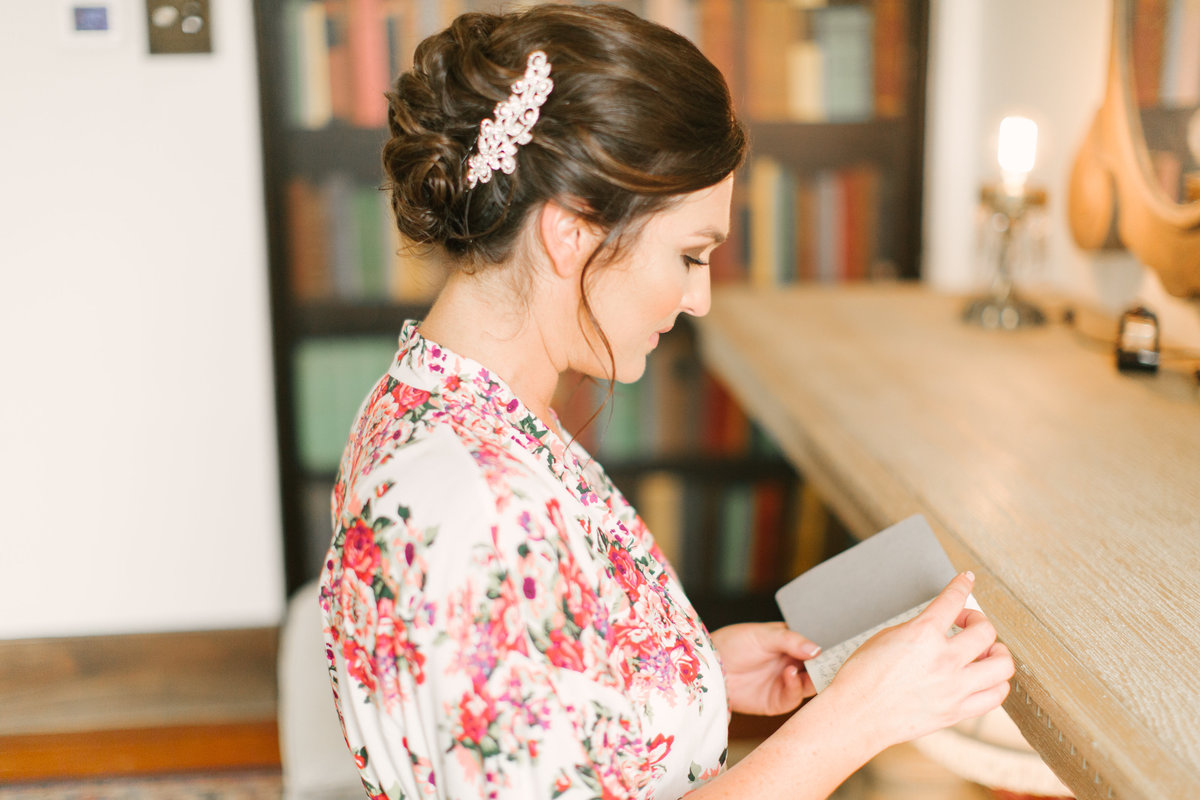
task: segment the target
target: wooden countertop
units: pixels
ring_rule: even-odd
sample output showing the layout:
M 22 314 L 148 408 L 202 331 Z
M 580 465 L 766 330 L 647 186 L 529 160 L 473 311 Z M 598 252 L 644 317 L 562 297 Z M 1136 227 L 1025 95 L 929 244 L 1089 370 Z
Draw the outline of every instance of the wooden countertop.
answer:
M 866 536 L 914 512 L 925 515 L 957 567 L 976 571 L 978 599 L 1013 652 L 1019 668 L 1006 708 L 1035 748 L 1080 798 L 1200 798 L 1200 403 L 1194 383 L 1181 373 L 1133 377 L 1116 372 L 1112 350 L 1061 324 L 1014 331 L 988 331 L 959 322 L 964 301 L 914 285 L 770 289 L 730 287 L 715 291 L 712 313 L 698 323 L 702 357 L 858 536 Z

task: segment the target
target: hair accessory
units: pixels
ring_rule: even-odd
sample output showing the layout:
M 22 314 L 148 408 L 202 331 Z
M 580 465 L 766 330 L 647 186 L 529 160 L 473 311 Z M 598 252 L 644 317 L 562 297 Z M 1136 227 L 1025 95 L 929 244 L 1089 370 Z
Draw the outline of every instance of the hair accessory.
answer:
M 495 106 L 492 118 L 482 120 L 476 143 L 477 153 L 468 158 L 467 188 L 490 181 L 493 171 L 498 169 L 506 174 L 512 174 L 516 166 L 515 157 L 518 145 L 526 144 L 532 140 L 531 129 L 540 116 L 539 110 L 555 85 L 549 77 L 551 67 L 545 53 L 539 50 L 531 52 L 527 60 L 527 67 L 523 77 L 512 84 L 510 97 Z

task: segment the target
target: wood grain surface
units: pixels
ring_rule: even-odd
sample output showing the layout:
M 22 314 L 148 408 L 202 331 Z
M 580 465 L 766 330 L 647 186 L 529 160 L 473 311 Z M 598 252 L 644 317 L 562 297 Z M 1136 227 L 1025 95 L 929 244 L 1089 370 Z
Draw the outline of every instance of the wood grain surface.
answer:
M 0 783 L 130 774 L 269 767 L 278 769 L 280 757 L 276 717 L 278 632 L 276 628 L 225 630 L 0 641 Z
M 959 322 L 964 301 L 910 285 L 757 290 L 733 286 L 716 292 L 711 314 L 699 323 L 701 355 L 857 535 L 867 536 L 914 512 L 925 515 L 957 567 L 978 573 L 977 596 L 1017 659 L 1018 673 L 1006 708 L 1030 741 L 1079 798 L 1200 798 L 1200 489 L 1200 399 L 1192 382 L 1173 374 L 1133 377 L 1117 373 L 1112 348 L 1062 324 L 1012 331 L 986 330 Z

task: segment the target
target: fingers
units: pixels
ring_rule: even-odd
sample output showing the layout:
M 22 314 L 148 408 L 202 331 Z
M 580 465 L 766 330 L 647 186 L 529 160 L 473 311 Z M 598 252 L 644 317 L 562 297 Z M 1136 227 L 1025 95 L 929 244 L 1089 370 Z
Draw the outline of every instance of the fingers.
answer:
M 970 572 L 965 572 L 957 575 L 927 606 L 918 617 L 935 623 L 939 629 L 948 630 L 962 614 L 974 584 L 974 575 Z
M 791 710 L 795 708 L 806 699 L 816 695 L 816 690 L 811 677 L 801 663 L 793 663 L 784 668 L 782 675 L 780 698 L 775 709 Z M 771 713 L 783 713 L 776 710 Z
M 963 663 L 970 663 L 986 656 L 990 648 L 996 643 L 997 633 L 995 627 L 981 612 L 971 610 L 961 615 L 957 624 L 961 629 L 953 638 L 952 647 L 962 655 Z
M 1009 693 L 1011 687 L 1010 680 L 1015 672 L 1013 660 L 1007 647 L 1001 643 L 996 643 L 983 658 L 966 668 L 971 680 L 980 688 L 965 699 L 961 707 L 964 719 L 981 715 L 1001 705 Z
M 986 615 L 977 608 L 972 608 L 968 606 L 964 608 L 956 619 L 954 624 L 963 629 L 967 628 L 975 621 L 981 619 L 986 619 Z
M 961 719 L 969 719 L 980 716 L 1000 706 L 1009 694 L 1010 684 L 1006 681 L 991 686 L 972 695 L 965 699 L 960 706 Z
M 998 682 L 1006 682 L 1012 675 L 1012 660 L 1007 647 L 997 642 L 997 631 L 984 614 L 976 608 L 966 607 L 974 582 L 974 575 L 967 571 L 955 577 L 947 586 L 926 608 L 918 618 L 941 632 L 951 628 L 945 623 L 949 617 L 960 630 L 948 641 L 948 647 L 959 655 L 957 660 L 963 665 L 979 664 L 980 668 L 974 677 L 975 685 L 981 688 Z
M 964 673 L 968 678 L 971 686 L 979 690 L 1002 683 L 1006 684 L 1014 674 L 1014 663 L 1007 647 L 1001 643 L 995 643 L 986 654 L 964 668 Z
M 956 716 L 958 720 L 974 718 L 993 710 L 1002 704 L 1011 689 L 1010 680 L 1014 673 L 1014 665 L 1007 646 L 997 642 L 990 646 L 987 652 L 961 670 L 960 690 L 964 692 L 956 706 Z
M 763 630 L 769 638 L 771 648 L 777 652 L 782 653 L 802 661 L 815 657 L 820 652 L 821 647 L 801 634 L 791 630 L 782 622 L 764 624 Z

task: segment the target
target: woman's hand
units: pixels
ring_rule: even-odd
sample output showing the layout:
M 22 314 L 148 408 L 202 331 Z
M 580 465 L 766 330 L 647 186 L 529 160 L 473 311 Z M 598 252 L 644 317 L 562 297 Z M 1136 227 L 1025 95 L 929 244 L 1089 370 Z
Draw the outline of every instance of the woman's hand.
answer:
M 800 634 L 790 631 L 783 622 L 769 623 L 744 623 L 727 626 L 712 633 L 712 638 L 717 648 L 725 670 L 728 699 L 732 710 L 741 713 L 761 715 L 777 715 L 793 710 L 806 698 L 816 694 L 812 682 L 803 666 L 803 661 L 816 655 L 820 648 Z
M 966 573 L 957 576 L 914 620 L 883 631 L 870 639 L 845 662 L 826 693 L 836 694 L 839 700 L 863 710 L 860 720 L 870 732 L 880 736 L 883 747 L 916 738 L 994 709 L 1006 698 L 1015 666 L 1007 647 L 997 642 L 995 629 L 982 613 L 963 607 L 973 587 L 973 575 Z M 946 635 L 953 624 L 963 629 L 951 638 Z

